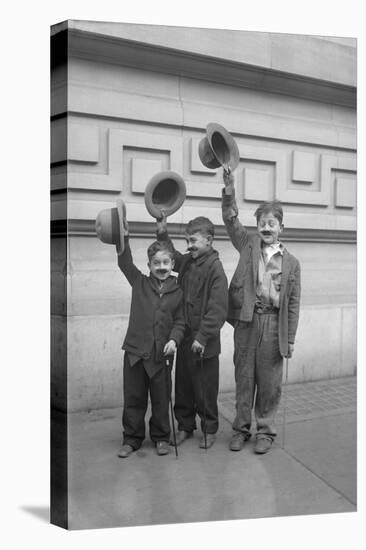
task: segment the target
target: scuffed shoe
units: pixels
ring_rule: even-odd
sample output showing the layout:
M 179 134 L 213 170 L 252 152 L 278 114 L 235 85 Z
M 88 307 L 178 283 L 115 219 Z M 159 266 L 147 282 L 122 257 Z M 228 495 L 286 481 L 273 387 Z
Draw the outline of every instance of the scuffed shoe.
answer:
M 126 458 L 134 451 L 133 447 L 128 444 L 123 444 L 118 454 L 119 457 L 122 458 Z
M 170 449 L 167 441 L 158 441 L 156 444 L 156 450 L 158 455 L 161 456 L 166 455 L 170 453 Z
M 264 454 L 270 451 L 273 442 L 272 438 L 268 437 L 257 437 L 255 445 L 254 452 L 258 454 Z
M 182 430 L 178 430 L 177 434 L 176 435 L 176 445 L 178 446 L 182 444 L 185 440 L 190 438 L 193 436 L 193 432 L 189 432 Z M 173 446 L 175 445 L 173 436 L 170 440 L 170 445 Z
M 214 443 L 216 438 L 215 434 L 208 433 L 208 434 L 202 436 L 202 438 L 200 442 L 199 447 L 203 449 L 209 449 Z
M 232 436 L 229 447 L 231 451 L 241 451 L 243 448 L 248 438 L 248 435 L 242 432 L 235 432 Z

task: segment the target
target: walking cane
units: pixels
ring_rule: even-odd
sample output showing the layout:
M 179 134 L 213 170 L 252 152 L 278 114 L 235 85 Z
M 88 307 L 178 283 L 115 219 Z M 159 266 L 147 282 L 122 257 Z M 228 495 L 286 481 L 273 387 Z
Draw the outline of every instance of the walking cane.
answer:
M 288 357 L 286 357 L 286 371 L 285 378 L 284 399 L 283 420 L 283 427 L 282 425 L 283 430 L 282 437 L 282 447 L 284 450 L 285 446 L 285 439 L 286 419 L 287 398 L 288 373 Z
M 201 386 L 203 405 L 203 432 L 204 436 L 205 450 L 207 450 L 207 443 L 206 422 L 206 414 L 205 393 L 204 375 L 203 362 L 203 353 L 201 350 L 200 355 L 201 379 Z
M 169 382 L 169 370 L 170 369 L 166 368 L 166 372 L 167 388 L 168 398 L 170 406 L 171 421 L 173 433 L 173 438 L 176 458 L 178 458 L 177 444 L 176 439 L 175 425 L 174 421 L 173 408 L 171 394 Z M 173 364 L 172 371 L 174 367 L 176 359 L 176 352 L 173 357 Z M 167 358 L 166 362 L 166 366 L 169 367 L 171 362 Z

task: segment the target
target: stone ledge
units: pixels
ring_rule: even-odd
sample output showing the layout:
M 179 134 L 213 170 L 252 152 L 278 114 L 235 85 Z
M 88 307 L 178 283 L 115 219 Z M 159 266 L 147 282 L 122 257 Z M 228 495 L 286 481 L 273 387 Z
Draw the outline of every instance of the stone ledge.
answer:
M 295 241 L 298 242 L 323 242 L 346 243 L 353 244 L 357 242 L 357 235 L 356 231 L 339 230 L 307 229 L 286 228 L 281 239 L 285 242 Z M 53 220 L 51 223 L 51 237 L 64 237 L 67 230 L 69 236 L 96 236 L 95 229 L 95 220 L 80 220 L 72 219 L 70 220 Z M 129 222 L 129 228 L 131 237 L 150 237 L 156 233 L 156 222 Z M 172 238 L 183 238 L 184 232 L 185 224 L 171 223 L 169 226 L 169 233 Z M 228 240 L 227 232 L 224 226 L 215 225 L 215 239 L 220 240 Z M 256 227 L 248 227 L 249 234 L 254 234 L 256 231 Z
M 63 43 L 62 38 L 63 33 L 67 34 L 69 56 L 98 61 L 103 63 L 108 62 L 124 66 L 135 67 L 145 70 L 194 78 L 260 90 L 346 106 L 356 108 L 356 87 L 334 81 L 306 76 L 262 66 L 224 59 L 210 55 L 202 55 L 202 53 L 191 52 L 154 44 L 81 30 L 76 28 L 69 28 L 51 37 L 51 43 L 55 44 L 53 49 L 57 50 L 57 43 L 61 48 Z M 65 58 L 57 51 L 52 56 L 53 63 L 60 63 Z

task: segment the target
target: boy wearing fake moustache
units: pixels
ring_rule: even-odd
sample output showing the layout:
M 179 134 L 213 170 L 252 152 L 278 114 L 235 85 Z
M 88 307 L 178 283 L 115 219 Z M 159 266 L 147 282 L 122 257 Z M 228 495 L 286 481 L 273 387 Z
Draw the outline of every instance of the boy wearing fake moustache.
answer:
M 280 402 L 282 382 L 283 358 L 290 358 L 294 351 L 295 338 L 299 319 L 300 295 L 300 265 L 298 260 L 288 252 L 279 238 L 283 228 L 283 209 L 278 201 L 264 202 L 256 209 L 257 233 L 251 236 L 239 220 L 236 201 L 233 175 L 224 171 L 224 187 L 222 195 L 222 213 L 229 237 L 240 255 L 237 267 L 229 287 L 229 303 L 228 320 L 234 327 L 234 358 L 236 389 L 236 414 L 230 446 L 231 451 L 240 451 L 251 435 L 251 413 L 255 397 L 256 437 L 255 452 L 262 455 L 269 451 L 276 436 L 275 417 Z
M 196 427 L 196 415 L 198 414 L 203 435 L 199 446 L 205 450 L 213 445 L 218 427 L 218 407 L 217 403 L 219 384 L 220 331 L 226 319 L 228 297 L 226 276 L 217 251 L 213 248 L 214 226 L 207 217 L 197 217 L 187 224 L 185 232 L 188 253 L 182 254 L 176 250 L 174 255 L 175 265 L 174 269 L 178 274 L 178 283 L 182 286 L 183 296 L 185 326 L 184 337 L 177 353 L 175 387 L 175 404 L 174 411 L 178 424 L 177 445 L 181 443 L 192 436 Z M 158 241 L 171 243 L 168 236 L 166 218 L 162 211 L 162 217 L 158 223 Z

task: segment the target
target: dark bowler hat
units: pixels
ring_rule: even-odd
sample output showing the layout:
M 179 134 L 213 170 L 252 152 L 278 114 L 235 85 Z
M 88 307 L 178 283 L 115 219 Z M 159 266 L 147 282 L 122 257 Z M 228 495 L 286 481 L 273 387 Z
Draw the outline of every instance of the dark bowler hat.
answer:
M 117 199 L 115 208 L 105 209 L 99 212 L 97 216 L 95 225 L 98 238 L 103 242 L 107 244 L 113 244 L 119 246 L 121 254 L 124 250 L 124 241 L 126 218 L 126 209 L 124 201 L 121 199 Z
M 183 178 L 178 174 L 172 171 L 163 171 L 154 175 L 147 184 L 144 197 L 146 208 L 151 216 L 157 219 L 161 218 L 163 210 L 166 216 L 169 216 L 178 210 L 184 202 L 186 195 L 186 187 Z
M 221 165 L 226 170 L 234 171 L 238 164 L 240 159 L 239 151 L 236 142 L 229 132 L 222 126 L 216 123 L 208 123 L 206 130 L 206 137 L 201 140 L 199 144 L 199 155 L 202 163 L 207 167 L 212 169 L 219 168 Z

